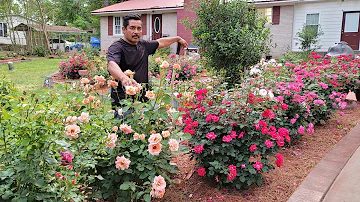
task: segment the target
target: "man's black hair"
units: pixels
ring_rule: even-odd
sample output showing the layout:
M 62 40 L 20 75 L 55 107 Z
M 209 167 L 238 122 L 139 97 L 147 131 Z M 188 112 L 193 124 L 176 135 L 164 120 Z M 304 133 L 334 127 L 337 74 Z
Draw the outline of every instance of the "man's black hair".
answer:
M 123 17 L 123 26 L 126 28 L 128 26 L 129 22 L 129 20 L 141 20 L 141 19 L 140 15 L 136 14 L 130 14 L 128 15 Z

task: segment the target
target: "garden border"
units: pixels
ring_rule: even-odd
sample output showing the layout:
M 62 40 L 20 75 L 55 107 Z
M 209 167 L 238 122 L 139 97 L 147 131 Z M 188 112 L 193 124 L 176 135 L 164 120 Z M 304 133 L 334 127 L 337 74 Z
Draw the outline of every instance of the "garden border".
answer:
M 319 163 L 314 167 L 310 173 L 291 196 L 288 200 L 288 202 L 301 202 L 305 201 L 310 202 L 320 202 L 324 199 L 330 188 L 333 184 L 349 160 L 360 146 L 360 125 L 358 122 L 357 125 L 331 149 Z

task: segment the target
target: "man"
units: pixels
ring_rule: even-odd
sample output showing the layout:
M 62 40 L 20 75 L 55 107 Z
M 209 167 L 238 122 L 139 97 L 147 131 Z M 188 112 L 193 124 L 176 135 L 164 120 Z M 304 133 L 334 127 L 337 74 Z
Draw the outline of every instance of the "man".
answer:
M 125 37 L 115 42 L 109 47 L 107 56 L 108 62 L 108 72 L 120 83 L 116 89 L 111 88 L 111 98 L 113 99 L 112 104 L 113 108 L 119 107 L 119 101 L 125 98 L 124 86 L 136 86 L 140 83 L 148 83 L 148 56 L 155 53 L 156 49 L 160 48 L 167 47 L 176 42 L 179 42 L 183 47 L 187 48 L 188 44 L 185 40 L 178 36 L 174 37 L 161 38 L 156 40 L 148 41 L 142 40 L 142 24 L 140 16 L 136 14 L 131 14 L 124 17 L 122 30 Z M 127 70 L 135 71 L 134 79 L 130 78 L 123 73 Z

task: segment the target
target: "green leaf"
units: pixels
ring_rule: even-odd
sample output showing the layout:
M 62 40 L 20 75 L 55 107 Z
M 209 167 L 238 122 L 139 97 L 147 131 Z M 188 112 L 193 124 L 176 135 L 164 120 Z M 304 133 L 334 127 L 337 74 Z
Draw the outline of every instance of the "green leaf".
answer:
M 141 191 L 137 193 L 136 198 L 136 199 L 140 199 L 140 197 L 146 192 L 143 191 Z
M 253 168 L 249 168 L 249 172 L 252 174 L 256 174 L 257 173 L 255 169 Z
M 240 180 L 241 182 L 245 182 L 246 178 L 244 176 L 240 176 Z
M 143 199 L 144 197 L 144 201 L 149 202 L 151 201 L 151 197 L 150 194 L 145 194 L 147 195 L 144 195 Z
M 96 178 L 98 178 L 100 180 L 104 180 L 104 179 L 101 175 L 97 175 Z
M 129 181 L 128 181 L 124 182 L 124 183 L 120 185 L 120 189 L 123 190 L 128 190 L 131 184 L 131 182 Z
M 54 142 L 62 147 L 67 148 L 71 146 L 72 145 L 63 140 L 54 140 L 56 141 Z
M 41 187 L 45 186 L 45 184 L 44 179 L 40 178 L 37 179 L 33 181 L 34 185 L 38 186 L 36 187 Z

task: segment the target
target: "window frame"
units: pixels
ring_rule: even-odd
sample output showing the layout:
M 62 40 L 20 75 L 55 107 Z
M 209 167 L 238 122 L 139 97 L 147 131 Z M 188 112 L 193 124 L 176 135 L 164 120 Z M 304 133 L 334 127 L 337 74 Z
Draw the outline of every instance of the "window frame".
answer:
M 306 13 L 305 18 L 305 23 L 306 27 L 310 26 L 314 27 L 316 26 L 317 33 L 319 32 L 320 22 L 320 13 Z M 309 16 L 311 15 L 317 15 L 317 24 L 313 23 L 309 23 L 308 25 L 308 16 Z
M 113 34 L 114 36 L 118 36 L 123 35 L 122 29 L 123 23 L 123 17 L 121 16 L 114 16 L 113 19 Z M 115 28 L 119 27 L 120 33 L 117 33 L 117 29 Z M 120 22 L 120 25 L 119 25 L 115 22 Z M 116 20 L 119 19 L 118 21 Z
M 266 18 L 269 23 L 272 23 L 273 21 L 273 7 L 265 7 L 261 8 L 258 8 L 258 12 L 262 18 L 263 17 Z M 270 9 L 271 11 L 272 12 L 268 15 L 266 15 L 266 9 Z M 259 10 L 264 10 L 264 12 L 260 12 Z
M 6 37 L 6 33 L 4 29 L 4 24 L 5 24 L 7 23 L 0 22 L 0 37 Z

